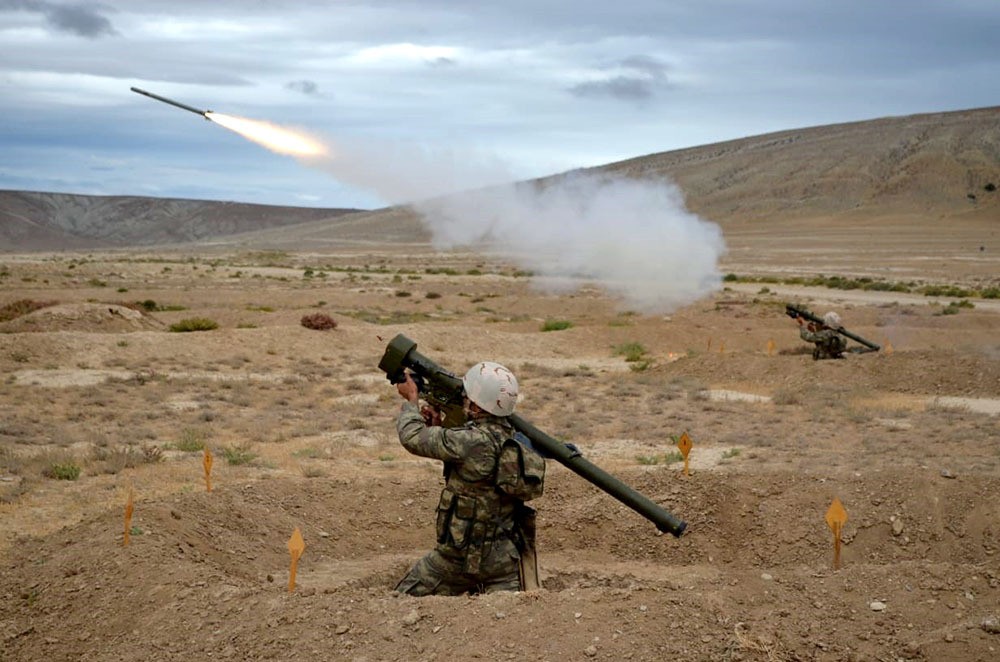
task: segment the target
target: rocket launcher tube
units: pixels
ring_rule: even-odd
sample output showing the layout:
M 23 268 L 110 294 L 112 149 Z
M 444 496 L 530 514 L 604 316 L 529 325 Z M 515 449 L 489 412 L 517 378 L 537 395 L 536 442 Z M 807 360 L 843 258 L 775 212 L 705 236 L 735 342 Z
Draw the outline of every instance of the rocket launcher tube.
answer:
M 543 432 L 517 414 L 512 414 L 509 419 L 513 427 L 529 438 L 542 454 L 555 460 L 650 521 L 661 531 L 680 537 L 686 528 L 687 524 L 626 484 L 585 459 L 579 451 L 568 446 Z M 400 333 L 390 342 L 378 366 L 393 384 L 405 381 L 405 371 L 409 369 L 425 399 L 445 412 L 445 421 L 448 426 L 461 425 L 464 420 L 455 423 L 453 413 L 456 406 L 461 414 L 463 387 L 461 379 L 442 368 L 416 351 L 416 343 Z

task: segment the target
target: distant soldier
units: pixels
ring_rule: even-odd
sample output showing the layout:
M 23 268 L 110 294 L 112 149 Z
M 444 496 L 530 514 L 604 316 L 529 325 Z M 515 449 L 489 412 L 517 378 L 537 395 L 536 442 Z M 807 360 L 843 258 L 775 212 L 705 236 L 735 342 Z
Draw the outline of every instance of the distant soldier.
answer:
M 800 329 L 800 337 L 804 340 L 815 344 L 813 355 L 814 360 L 844 358 L 843 354 L 847 348 L 847 340 L 837 332 L 843 328 L 840 317 L 836 312 L 830 311 L 823 316 L 823 324 L 818 324 L 807 320 L 801 316 L 795 317 Z

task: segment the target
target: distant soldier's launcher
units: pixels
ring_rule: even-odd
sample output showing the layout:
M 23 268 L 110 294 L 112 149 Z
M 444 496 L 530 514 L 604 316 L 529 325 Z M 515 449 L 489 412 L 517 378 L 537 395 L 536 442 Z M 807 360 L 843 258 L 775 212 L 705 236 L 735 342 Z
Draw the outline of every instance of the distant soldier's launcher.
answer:
M 790 304 L 786 304 L 786 314 L 793 319 L 800 317 L 819 325 L 825 325 L 825 321 L 806 309 Z M 853 340 L 869 348 L 862 351 L 879 351 L 882 347 L 876 343 L 867 340 L 857 335 L 852 333 L 842 327 L 834 329 L 838 334 Z
M 646 497 L 585 459 L 578 450 L 547 435 L 515 413 L 508 417 L 514 428 L 529 438 L 534 446 L 545 456 L 554 459 L 655 524 L 659 530 L 680 537 L 687 525 Z M 390 341 L 378 366 L 393 385 L 405 381 L 407 368 L 416 383 L 421 394 L 426 400 L 444 413 L 444 424 L 450 428 L 464 423 L 462 408 L 464 391 L 462 380 L 417 352 L 415 342 L 401 334 Z

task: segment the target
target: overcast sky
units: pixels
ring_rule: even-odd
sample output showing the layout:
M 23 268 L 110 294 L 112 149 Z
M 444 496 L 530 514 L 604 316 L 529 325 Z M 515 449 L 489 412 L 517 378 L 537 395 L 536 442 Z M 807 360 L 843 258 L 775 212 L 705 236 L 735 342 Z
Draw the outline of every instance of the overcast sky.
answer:
M 525 179 L 642 155 L 788 129 L 890 116 L 1000 105 L 1000 0 L 571 0 L 472 0 L 266 1 L 106 0 L 98 3 L 51 0 L 0 0 L 0 188 L 107 195 L 147 195 L 327 207 L 379 207 L 421 190 L 422 177 L 453 179 L 427 188 L 476 185 L 478 176 Z M 335 167 L 321 167 L 269 151 L 212 122 L 131 92 L 133 85 L 196 107 L 304 129 L 333 147 Z M 379 185 L 383 176 L 397 180 L 413 177 L 407 192 Z

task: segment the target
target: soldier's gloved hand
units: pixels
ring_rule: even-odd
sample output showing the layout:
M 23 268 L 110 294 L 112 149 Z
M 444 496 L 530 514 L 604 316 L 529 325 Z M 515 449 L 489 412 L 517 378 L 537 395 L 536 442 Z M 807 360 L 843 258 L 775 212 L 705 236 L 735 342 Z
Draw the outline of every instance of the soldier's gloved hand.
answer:
M 578 448 L 574 443 L 564 442 L 564 447 L 571 451 L 573 453 L 578 455 L 582 455 L 581 451 Z

